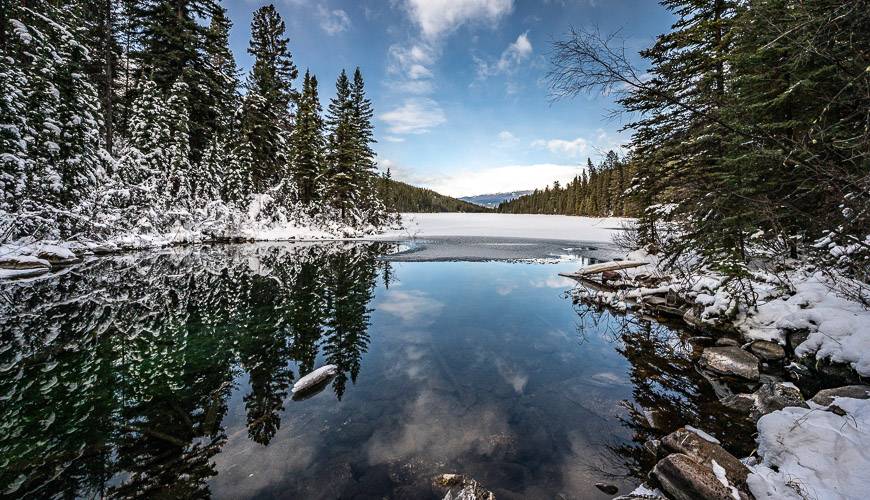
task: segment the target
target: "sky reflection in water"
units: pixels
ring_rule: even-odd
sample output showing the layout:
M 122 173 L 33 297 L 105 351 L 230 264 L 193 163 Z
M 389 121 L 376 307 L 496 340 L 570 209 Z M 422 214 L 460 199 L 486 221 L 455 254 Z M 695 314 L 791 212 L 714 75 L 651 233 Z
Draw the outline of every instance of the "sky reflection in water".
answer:
M 700 426 L 715 400 L 691 368 L 678 338 L 666 329 L 574 305 L 565 292 L 573 284 L 556 275 L 578 263 L 550 265 L 496 262 L 386 262 L 378 257 L 388 250 L 384 245 L 309 245 L 271 244 L 190 249 L 93 260 L 52 279 L 2 284 L 0 391 L 3 395 L 0 487 L 7 495 L 65 493 L 87 496 L 101 491 L 114 496 L 181 496 L 319 498 L 390 497 L 425 498 L 435 494 L 429 485 L 434 474 L 454 472 L 469 474 L 503 498 L 604 497 L 591 485 L 604 479 L 626 488 L 639 482 L 651 464 L 640 447 L 644 439 L 664 432 L 649 430 L 620 400 L 658 409 L 670 428 L 685 422 Z M 340 373 L 323 392 L 303 401 L 292 401 L 289 392 L 296 378 L 327 362 L 339 365 Z

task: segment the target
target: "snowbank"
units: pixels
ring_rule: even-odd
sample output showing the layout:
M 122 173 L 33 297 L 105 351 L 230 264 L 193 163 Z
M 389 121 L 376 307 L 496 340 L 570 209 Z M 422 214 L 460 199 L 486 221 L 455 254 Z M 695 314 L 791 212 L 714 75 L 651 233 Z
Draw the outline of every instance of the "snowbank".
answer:
M 611 243 L 613 235 L 621 231 L 624 225 L 633 223 L 633 219 L 623 218 L 597 218 L 548 215 L 458 213 L 402 213 L 403 229 L 388 231 L 377 236 L 378 239 L 403 239 L 442 236 L 440 237 L 494 237 L 576 241 L 603 243 Z
M 811 409 L 790 407 L 763 416 L 758 423 L 758 453 L 763 458 L 746 481 L 756 499 L 864 499 L 870 490 L 870 401 L 847 398 L 836 398 L 833 403 L 847 412 L 844 417 L 818 407 Z
M 758 311 L 736 324 L 747 338 L 772 340 L 784 343 L 784 330 L 804 330 L 809 332 L 809 338 L 794 350 L 798 356 L 814 354 L 817 358 L 850 364 L 861 376 L 870 376 L 870 311 L 864 309 L 856 302 L 848 300 L 834 293 L 825 276 L 820 273 L 794 275 L 791 280 L 795 290 L 793 295 L 782 298 L 775 298 L 759 305 Z

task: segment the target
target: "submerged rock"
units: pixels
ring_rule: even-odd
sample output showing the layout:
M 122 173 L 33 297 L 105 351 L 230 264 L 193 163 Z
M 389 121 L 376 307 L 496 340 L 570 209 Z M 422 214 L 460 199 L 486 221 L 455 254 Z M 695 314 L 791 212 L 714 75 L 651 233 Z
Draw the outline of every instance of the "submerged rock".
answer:
M 783 359 L 785 356 L 785 351 L 783 347 L 777 343 L 763 340 L 755 340 L 749 347 L 750 351 L 761 359 L 769 361 L 775 361 Z
M 816 393 L 810 401 L 821 406 L 827 406 L 831 405 L 836 397 L 844 397 L 856 399 L 870 399 L 870 386 L 866 385 L 851 385 L 841 387 L 821 390 Z
M 617 486 L 611 484 L 605 483 L 596 483 L 594 486 L 604 493 L 610 495 L 616 495 L 619 490 Z
M 434 479 L 433 485 L 437 490 L 446 491 L 443 500 L 495 500 L 495 495 L 490 491 L 486 489 L 475 480 L 466 476 L 459 474 L 441 474 Z
M 699 462 L 687 455 L 680 453 L 674 453 L 659 461 L 652 471 L 652 475 L 669 496 L 677 500 L 695 500 L 699 499 L 716 500 L 741 500 L 750 498 L 747 494 L 739 490 L 726 481 L 720 481 L 720 477 L 714 471 L 714 467 Z
M 759 360 L 754 355 L 735 346 L 728 346 L 726 347 L 713 347 L 705 349 L 702 354 L 700 361 L 701 367 L 720 375 L 736 376 L 748 380 L 757 381 L 760 375 L 759 368 Z

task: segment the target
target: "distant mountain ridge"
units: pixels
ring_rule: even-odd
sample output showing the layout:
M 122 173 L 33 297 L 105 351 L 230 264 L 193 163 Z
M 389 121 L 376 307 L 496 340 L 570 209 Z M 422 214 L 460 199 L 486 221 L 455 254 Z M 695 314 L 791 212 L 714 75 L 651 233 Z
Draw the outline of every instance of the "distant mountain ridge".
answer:
M 458 212 L 479 213 L 492 211 L 487 207 L 443 195 L 432 190 L 415 186 L 396 180 L 380 178 L 378 182 L 378 188 L 381 199 L 385 201 L 387 206 L 401 212 Z
M 460 200 L 488 208 L 496 208 L 500 203 L 513 200 L 525 195 L 533 193 L 533 190 L 524 190 L 520 191 L 517 191 L 477 195 L 457 198 Z

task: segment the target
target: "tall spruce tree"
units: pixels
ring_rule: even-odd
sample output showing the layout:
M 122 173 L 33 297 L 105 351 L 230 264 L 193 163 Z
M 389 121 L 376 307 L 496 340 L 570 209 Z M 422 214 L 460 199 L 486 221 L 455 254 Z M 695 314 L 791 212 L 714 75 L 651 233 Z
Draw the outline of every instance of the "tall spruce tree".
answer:
M 324 125 L 317 87 L 317 79 L 306 71 L 304 76 L 302 92 L 299 102 L 295 125 L 291 137 L 291 170 L 296 187 L 298 200 L 304 204 L 309 204 L 319 200 L 321 193 L 320 183 L 324 167 L 324 152 L 325 146 Z
M 357 199 L 357 187 L 354 183 L 356 179 L 355 164 L 355 156 L 357 152 L 357 144 L 354 126 L 354 109 L 351 97 L 351 85 L 346 73 L 343 69 L 336 82 L 336 94 L 330 101 L 327 111 L 326 120 L 329 130 L 327 149 L 327 157 L 326 190 L 328 202 L 339 211 L 342 221 L 351 222 L 359 215 L 353 210 Z
M 358 200 L 361 209 L 366 211 L 370 214 L 383 207 L 376 206 L 379 201 L 374 190 L 374 181 L 376 173 L 375 153 L 371 146 L 376 142 L 374 138 L 374 128 L 372 122 L 374 114 L 371 102 L 366 96 L 364 81 L 360 68 L 356 67 L 354 74 L 350 97 L 353 113 L 352 119 L 354 139 L 355 175 L 354 183 L 359 193 Z
M 298 71 L 292 60 L 285 34 L 285 23 L 272 4 L 260 8 L 255 12 L 251 26 L 251 39 L 248 51 L 254 58 L 254 64 L 247 81 L 247 93 L 244 100 L 244 112 L 243 131 L 251 145 L 254 159 L 251 173 L 254 189 L 260 192 L 287 180 L 288 142 L 292 121 L 292 105 L 297 97 L 292 85 L 298 75 Z

